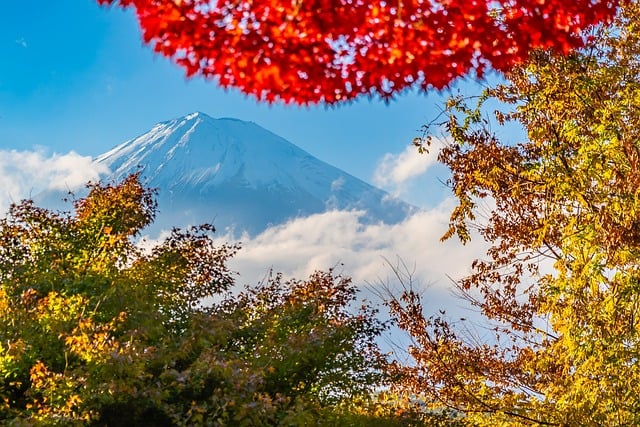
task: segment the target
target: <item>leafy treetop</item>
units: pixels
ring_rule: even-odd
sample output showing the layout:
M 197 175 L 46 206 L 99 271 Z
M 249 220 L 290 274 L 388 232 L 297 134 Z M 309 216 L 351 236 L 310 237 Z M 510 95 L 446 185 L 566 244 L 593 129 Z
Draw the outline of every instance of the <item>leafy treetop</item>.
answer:
M 420 296 L 409 285 L 402 297 L 394 298 L 390 304 L 400 326 L 412 335 L 414 364 L 402 369 L 408 388 L 463 412 L 471 425 L 549 425 L 568 426 L 640 424 L 640 323 L 640 108 L 640 32 L 640 6 L 636 1 L 625 4 L 612 26 L 601 29 L 589 47 L 566 57 L 538 51 L 525 66 L 514 68 L 504 84 L 488 89 L 477 107 L 460 98 L 450 100 L 446 125 L 451 140 L 438 157 L 452 172 L 449 182 L 459 203 L 451 215 L 450 228 L 445 237 L 458 236 L 463 242 L 478 234 L 491 245 L 485 257 L 474 262 L 471 275 L 458 282 L 459 287 L 495 327 L 495 339 L 473 340 L 461 335 L 447 317 L 425 317 Z M 498 101 L 497 122 L 513 121 L 527 130 L 527 139 L 517 145 L 499 138 L 493 123 L 482 114 L 488 100 Z
M 174 229 L 169 236 L 143 252 L 134 239 L 155 217 L 154 193 L 141 184 L 138 175 L 131 175 L 118 184 L 90 184 L 87 197 L 76 200 L 74 213 L 59 213 L 40 208 L 28 200 L 12 206 L 6 218 L 0 218 L 0 418 L 2 425 L 103 426 L 142 425 L 148 426 L 403 425 L 415 415 L 409 400 L 373 396 L 386 383 L 385 360 L 375 342 L 384 327 L 371 306 L 354 307 L 357 290 L 349 279 L 329 272 L 317 272 L 305 280 L 285 280 L 275 274 L 259 285 L 234 293 L 226 293 L 234 284 L 234 275 L 225 264 L 237 247 L 213 244 L 212 227 L 204 225 L 183 230 Z
M 216 79 L 224 87 L 234 87 L 269 103 L 279 101 L 301 104 L 320 103 L 333 104 L 350 100 L 360 95 L 378 94 L 386 100 L 401 91 L 416 86 L 423 90 L 444 88 L 458 77 L 473 73 L 480 77 L 488 67 L 504 72 L 525 61 L 533 48 L 552 49 L 565 54 L 584 43 L 581 33 L 589 26 L 610 20 L 617 9 L 619 0 L 416 0 L 382 1 L 345 0 L 96 0 L 101 4 L 115 4 L 136 9 L 145 42 L 153 45 L 154 50 L 185 68 L 188 76 L 199 75 Z

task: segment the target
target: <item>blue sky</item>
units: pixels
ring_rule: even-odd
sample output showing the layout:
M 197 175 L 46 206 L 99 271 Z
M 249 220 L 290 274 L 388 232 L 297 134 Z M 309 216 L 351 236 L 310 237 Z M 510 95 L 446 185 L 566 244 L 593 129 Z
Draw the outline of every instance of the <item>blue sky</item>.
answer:
M 212 81 L 185 79 L 183 71 L 142 44 L 136 20 L 131 11 L 99 7 L 94 0 L 36 0 L 27 6 L 22 2 L 2 2 L 0 8 L 0 52 L 3 58 L 0 68 L 0 149 L 30 150 L 43 147 L 50 153 L 63 153 L 73 150 L 80 154 L 95 156 L 123 141 L 143 133 L 155 123 L 198 111 L 217 117 L 232 117 L 255 122 L 287 139 L 316 156 L 370 183 L 381 160 L 387 153 L 400 154 L 418 134 L 421 126 L 435 117 L 442 103 L 442 95 L 408 93 L 387 104 L 377 99 L 364 99 L 352 104 L 329 108 L 321 106 L 303 107 L 261 104 L 234 91 L 223 91 Z M 468 82 L 460 86 L 467 91 L 476 91 L 478 86 Z M 443 190 L 436 179 L 431 179 L 438 192 Z M 414 201 L 423 197 L 414 193 Z M 424 192 L 426 184 L 417 186 Z

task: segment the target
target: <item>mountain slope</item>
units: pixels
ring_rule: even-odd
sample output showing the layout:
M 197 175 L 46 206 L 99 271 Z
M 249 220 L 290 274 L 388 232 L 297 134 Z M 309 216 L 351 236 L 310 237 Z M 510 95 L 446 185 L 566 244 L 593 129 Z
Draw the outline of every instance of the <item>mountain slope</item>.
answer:
M 219 228 L 234 227 L 238 231 L 245 230 L 253 234 L 261 231 L 271 224 L 279 224 L 293 217 L 322 212 L 331 209 L 357 209 L 366 211 L 365 221 L 400 222 L 412 210 L 411 206 L 368 184 L 316 158 L 280 137 L 253 123 L 232 119 L 214 119 L 202 113 L 194 113 L 187 116 L 157 124 L 148 132 L 124 143 L 96 158 L 96 162 L 106 165 L 112 172 L 108 179 L 117 180 L 139 169 L 148 184 L 159 189 L 160 226 L 185 225 L 189 223 L 212 222 Z

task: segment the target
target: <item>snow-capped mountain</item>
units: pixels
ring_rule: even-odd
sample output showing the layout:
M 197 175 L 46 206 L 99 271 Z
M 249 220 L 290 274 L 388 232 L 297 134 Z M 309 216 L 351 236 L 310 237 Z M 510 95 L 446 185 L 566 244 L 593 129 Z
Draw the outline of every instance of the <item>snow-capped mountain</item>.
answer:
M 147 133 L 125 142 L 96 158 L 95 162 L 105 165 L 113 172 L 106 180 L 117 180 L 140 169 L 147 184 L 158 189 L 159 215 L 159 226 L 183 225 L 207 222 L 213 223 L 218 229 L 232 227 L 238 232 L 245 230 L 253 234 L 297 216 L 302 216 L 334 209 L 355 209 L 367 211 L 364 220 L 391 223 L 402 221 L 413 208 L 409 205 L 370 185 L 316 158 L 282 138 L 253 123 L 229 118 L 215 119 L 198 112 L 184 117 L 157 124 Z

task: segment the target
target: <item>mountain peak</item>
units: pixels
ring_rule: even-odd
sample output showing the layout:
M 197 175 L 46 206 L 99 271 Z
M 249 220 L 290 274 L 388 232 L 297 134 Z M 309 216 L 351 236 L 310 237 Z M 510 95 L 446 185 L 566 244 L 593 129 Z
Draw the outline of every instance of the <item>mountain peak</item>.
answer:
M 199 118 L 207 119 L 211 119 L 211 117 L 199 111 L 197 111 L 184 116 L 184 120 L 191 120 Z
M 215 119 L 201 112 L 195 112 L 182 117 L 159 123 L 146 133 L 124 143 L 96 158 L 96 162 L 106 165 L 113 172 L 109 179 L 118 180 L 140 168 L 149 186 L 159 188 L 159 207 L 161 212 L 169 213 L 175 222 L 175 214 L 184 211 L 206 213 L 207 218 L 193 217 L 192 223 L 214 221 L 216 226 L 230 226 L 255 232 L 261 231 L 270 224 L 276 224 L 296 216 L 322 212 L 328 209 L 365 209 L 374 221 L 396 222 L 402 220 L 411 209 L 409 205 L 391 198 L 388 194 L 316 158 L 284 139 L 253 123 L 231 118 Z
M 207 114 L 200 111 L 195 111 L 184 116 L 158 123 L 158 125 L 165 124 L 171 124 L 184 125 L 196 122 L 203 123 L 207 122 L 212 123 L 221 122 L 219 123 L 229 122 L 233 122 L 250 126 L 255 126 L 255 123 L 252 122 L 230 117 L 215 118 Z

